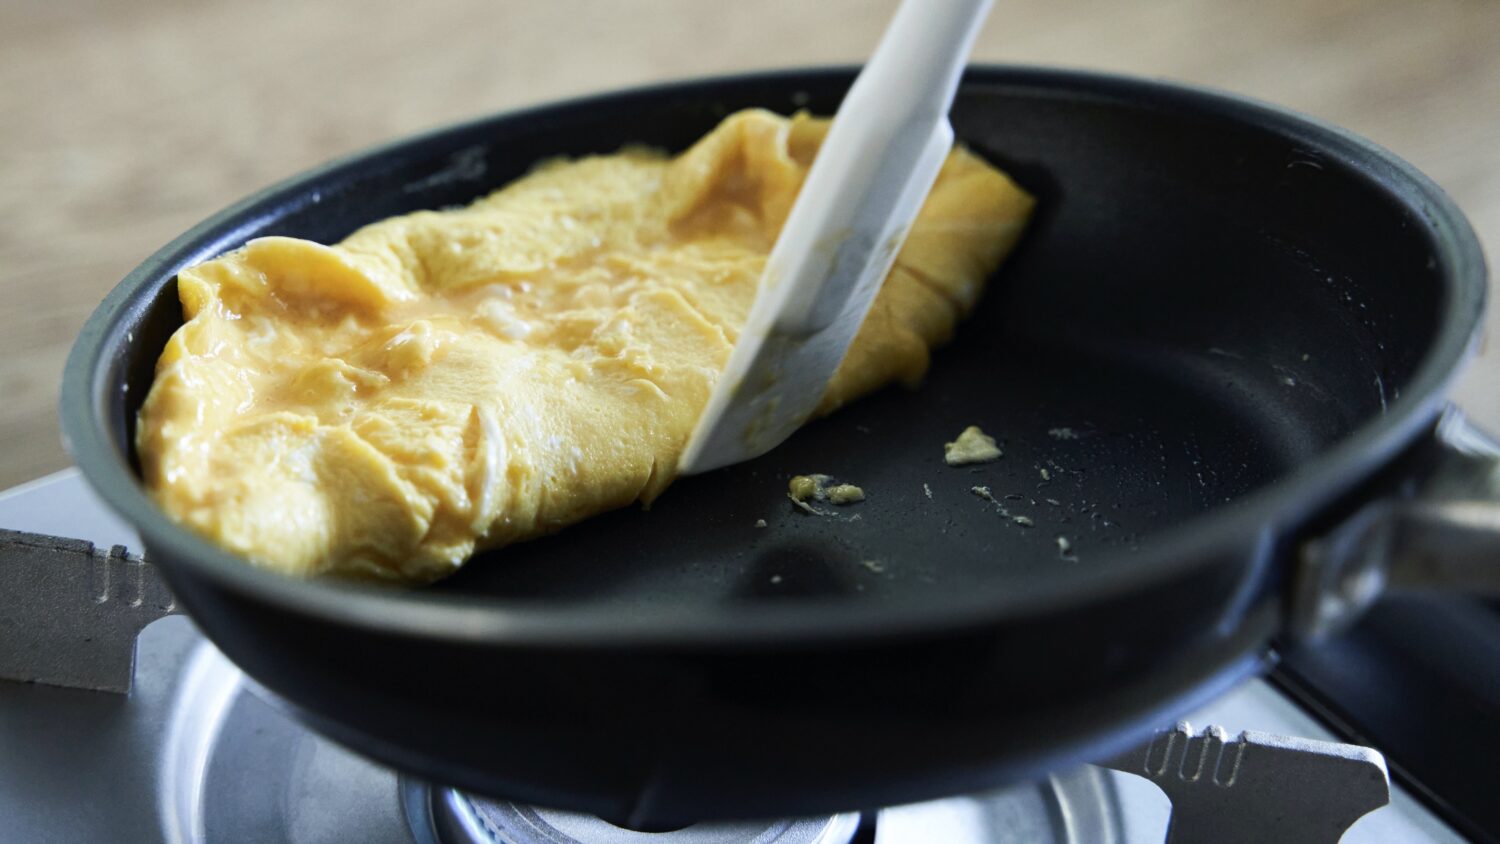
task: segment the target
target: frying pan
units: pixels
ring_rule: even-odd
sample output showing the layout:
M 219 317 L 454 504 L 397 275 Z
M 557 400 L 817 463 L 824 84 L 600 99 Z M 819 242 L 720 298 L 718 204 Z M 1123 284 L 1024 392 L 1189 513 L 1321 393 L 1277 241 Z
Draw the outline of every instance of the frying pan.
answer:
M 421 591 L 291 580 L 252 567 L 173 525 L 143 494 L 132 451 L 134 420 L 164 342 L 181 321 L 175 272 L 262 235 L 291 235 L 329 243 L 386 216 L 464 203 L 513 179 L 544 157 L 609 152 L 631 142 L 682 150 L 729 112 L 749 106 L 832 113 L 854 74 L 847 69 L 768 73 L 644 88 L 484 118 L 350 157 L 287 181 L 210 218 L 152 256 L 109 295 L 85 327 L 66 366 L 61 405 L 65 436 L 87 480 L 140 531 L 147 550 L 199 627 L 275 699 L 319 730 L 377 759 L 438 783 L 647 826 L 735 816 L 790 815 L 895 803 L 999 784 L 1112 752 L 1266 666 L 1276 647 L 1331 629 L 1370 600 L 1387 574 L 1442 571 L 1450 581 L 1494 571 L 1494 501 L 1466 493 L 1469 521 L 1452 519 L 1434 491 L 1458 477 L 1494 479 L 1487 445 L 1445 411 L 1444 393 L 1475 340 L 1486 287 L 1482 255 L 1463 216 L 1433 183 L 1387 152 L 1337 129 L 1262 104 L 1169 84 L 1058 70 L 982 67 L 967 73 L 951 117 L 958 136 L 1039 197 L 1031 230 L 918 390 L 889 389 L 816 422 L 758 461 L 679 481 L 649 509 L 618 510 L 544 539 L 481 555 L 452 579 Z M 825 517 L 799 513 L 783 497 L 788 477 L 823 471 L 864 486 L 869 500 Z M 941 445 L 972 423 L 1001 438 L 1004 458 L 979 467 L 945 467 Z

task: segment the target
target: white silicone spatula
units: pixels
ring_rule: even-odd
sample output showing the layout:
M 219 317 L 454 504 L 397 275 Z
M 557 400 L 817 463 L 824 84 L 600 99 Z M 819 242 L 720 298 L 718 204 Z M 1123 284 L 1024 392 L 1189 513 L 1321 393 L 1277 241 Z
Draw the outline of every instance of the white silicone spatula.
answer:
M 874 53 L 843 101 L 767 262 L 755 302 L 729 361 L 690 437 L 679 472 L 702 472 L 760 456 L 789 437 L 812 414 L 854 337 L 952 145 L 953 135 L 947 116 L 966 58 L 992 0 L 904 0 Z

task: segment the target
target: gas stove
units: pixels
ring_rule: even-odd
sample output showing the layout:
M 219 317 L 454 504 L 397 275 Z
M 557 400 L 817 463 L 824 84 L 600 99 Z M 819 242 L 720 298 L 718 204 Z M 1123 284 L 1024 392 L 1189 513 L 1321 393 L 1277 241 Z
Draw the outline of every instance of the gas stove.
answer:
M 1271 682 L 1251 680 L 1136 751 L 1055 774 L 1040 782 L 917 804 L 819 817 L 702 824 L 667 830 L 628 830 L 590 816 L 471 796 L 379 766 L 308 730 L 202 637 L 144 565 L 117 546 L 140 547 L 133 532 L 105 509 L 70 470 L 0 494 L 0 527 L 29 534 L 7 536 L 0 569 L 16 587 L 0 621 L 0 840 L 8 842 L 364 842 L 368 844 L 593 844 L 729 844 L 905 844 L 909 842 L 1097 842 L 1101 844 L 1174 841 L 1453 842 L 1466 839 L 1403 786 L 1388 784 L 1384 757 L 1375 750 L 1349 745 Z M 69 554 L 79 559 L 80 583 L 66 583 Z M 111 637 L 127 645 L 110 652 Z

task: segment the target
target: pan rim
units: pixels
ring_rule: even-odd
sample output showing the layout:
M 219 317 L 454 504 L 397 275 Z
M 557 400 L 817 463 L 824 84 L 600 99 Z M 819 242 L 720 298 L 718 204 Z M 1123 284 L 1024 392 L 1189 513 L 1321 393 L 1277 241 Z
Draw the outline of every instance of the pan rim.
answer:
M 1401 202 L 1426 227 L 1442 269 L 1443 297 L 1437 332 L 1402 395 L 1318 457 L 1227 507 L 1210 511 L 1155 535 L 1152 554 L 1113 566 L 1114 553 L 1084 576 L 1049 578 L 1018 589 L 1002 581 L 959 597 L 880 604 L 820 599 L 695 607 L 646 615 L 627 608 L 551 603 L 292 578 L 257 567 L 174 524 L 150 499 L 127 462 L 118 455 L 105 415 L 105 396 L 119 387 L 102 378 L 123 331 L 115 328 L 145 308 L 185 259 L 252 229 L 268 212 L 305 198 L 310 185 L 408 149 L 487 126 L 534 119 L 612 101 L 698 95 L 729 84 L 794 84 L 852 78 L 853 67 L 800 68 L 696 78 L 641 86 L 510 110 L 450 125 L 356 152 L 285 179 L 218 212 L 168 243 L 122 279 L 85 323 L 65 366 L 59 406 L 64 442 L 93 490 L 136 529 L 171 581 L 178 574 L 204 575 L 219 587 L 285 610 L 378 632 L 473 644 L 541 644 L 553 647 L 730 646 L 763 647 L 896 637 L 988 624 L 1089 605 L 1211 564 L 1224 536 L 1275 538 L 1304 513 L 1320 511 L 1352 484 L 1385 465 L 1429 426 L 1444 406 L 1450 386 L 1477 343 L 1485 303 L 1486 271 L 1482 249 L 1466 217 L 1436 183 L 1394 154 L 1355 134 L 1278 106 L 1207 88 L 1094 71 L 1013 65 L 975 65 L 964 74 L 963 87 L 1004 87 L 1100 96 L 1106 99 L 1225 118 L 1291 138 L 1340 162 Z

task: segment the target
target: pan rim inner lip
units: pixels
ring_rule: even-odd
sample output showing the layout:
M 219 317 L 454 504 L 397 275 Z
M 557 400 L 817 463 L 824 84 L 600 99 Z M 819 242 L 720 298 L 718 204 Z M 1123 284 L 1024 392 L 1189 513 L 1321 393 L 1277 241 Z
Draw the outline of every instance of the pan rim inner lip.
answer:
M 505 642 L 597 647 L 805 644 L 902 636 L 1029 617 L 1106 600 L 1143 583 L 1172 578 L 1211 562 L 1227 535 L 1245 542 L 1277 536 L 1343 492 L 1350 479 L 1368 477 L 1426 429 L 1443 409 L 1450 385 L 1476 346 L 1485 302 L 1486 270 L 1480 243 L 1463 214 L 1437 185 L 1402 159 L 1361 137 L 1283 108 L 1198 87 L 1095 72 L 1023 66 L 971 66 L 964 87 L 1012 87 L 1032 96 L 1097 97 L 1145 108 L 1185 110 L 1277 133 L 1350 168 L 1411 211 L 1431 241 L 1445 280 L 1436 333 L 1406 386 L 1384 414 L 1372 417 L 1310 462 L 1235 501 L 1153 535 L 1151 554 L 1133 557 L 1127 565 L 1099 564 L 1082 577 L 1075 573 L 1028 581 L 1023 588 L 1003 581 L 940 600 L 879 603 L 829 599 L 696 606 L 650 613 L 590 604 L 508 602 L 503 598 L 290 578 L 255 566 L 174 524 L 153 504 L 112 441 L 104 398 L 119 387 L 104 378 L 131 324 L 182 266 L 222 250 L 222 243 L 241 241 L 271 209 L 307 201 L 311 189 L 326 179 L 404 150 L 497 124 L 551 117 L 632 99 L 701 96 L 733 83 L 787 87 L 852 79 L 856 68 L 797 69 L 694 79 L 607 93 L 484 117 L 360 152 L 290 178 L 213 215 L 156 252 L 113 289 L 85 324 L 65 366 L 60 406 L 64 442 L 95 492 L 137 529 L 155 558 L 174 560 L 163 568 L 171 582 L 177 564 L 255 602 L 381 632 L 470 643 Z

